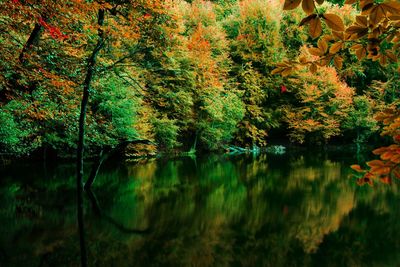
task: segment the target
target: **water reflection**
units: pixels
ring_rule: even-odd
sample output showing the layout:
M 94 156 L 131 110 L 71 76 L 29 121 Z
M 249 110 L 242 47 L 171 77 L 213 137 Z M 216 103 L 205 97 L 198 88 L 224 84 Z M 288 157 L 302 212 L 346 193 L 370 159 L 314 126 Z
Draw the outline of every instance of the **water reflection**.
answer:
M 390 187 L 383 185 L 373 189 L 357 187 L 348 177 L 349 171 L 348 165 L 355 161 L 326 153 L 292 153 L 281 156 L 266 155 L 246 156 L 206 155 L 195 160 L 188 158 L 150 160 L 143 164 L 108 163 L 101 172 L 94 187 L 97 208 L 93 209 L 92 202 L 87 201 L 86 214 L 89 266 L 396 266 L 400 265 L 399 210 L 400 196 L 396 185 Z M 2 171 L 5 177 L 1 186 L 0 222 L 3 226 L 0 231 L 0 260 L 8 266 L 79 266 L 79 250 L 76 234 L 74 203 L 74 166 L 62 165 L 46 171 L 49 177 L 41 178 L 44 171 L 35 166 L 24 166 L 25 172 L 21 172 L 21 167 L 10 166 Z

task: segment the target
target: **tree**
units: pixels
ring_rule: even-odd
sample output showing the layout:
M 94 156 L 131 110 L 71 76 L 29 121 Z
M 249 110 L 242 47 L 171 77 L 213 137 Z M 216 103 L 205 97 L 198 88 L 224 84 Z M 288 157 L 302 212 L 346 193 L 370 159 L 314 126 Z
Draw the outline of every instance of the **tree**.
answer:
M 366 59 L 378 62 L 382 65 L 387 65 L 391 61 L 397 63 L 400 44 L 399 26 L 400 16 L 400 3 L 395 1 L 376 2 L 369 0 L 347 0 L 345 4 L 353 4 L 357 3 L 361 14 L 357 16 L 350 26 L 345 27 L 343 21 L 338 15 L 330 13 L 324 13 L 318 10 L 316 3 L 320 5 L 325 1 L 303 0 L 285 0 L 284 10 L 296 9 L 300 4 L 307 15 L 299 25 L 309 25 L 309 33 L 312 38 L 319 38 L 318 46 L 309 48 L 309 52 L 316 57 L 312 61 L 300 56 L 299 61 L 288 61 L 280 63 L 273 73 L 279 73 L 283 76 L 290 75 L 293 71 L 302 66 L 308 66 L 311 72 L 316 72 L 318 67 L 333 63 L 339 70 L 343 64 L 342 54 L 349 49 L 361 60 Z M 380 160 L 374 160 L 367 163 L 370 168 L 364 171 L 358 164 L 351 167 L 361 173 L 362 177 L 358 180 L 360 184 L 366 183 L 372 184 L 374 179 L 379 179 L 385 182 L 390 182 L 393 177 L 400 178 L 400 155 L 399 144 L 400 123 L 399 104 L 397 100 L 385 110 L 377 115 L 376 119 L 384 124 L 382 135 L 391 135 L 394 144 L 374 150 L 375 154 L 380 155 Z M 322 21 L 333 31 L 321 37 L 322 31 Z
M 294 141 L 300 143 L 307 141 L 310 143 L 325 143 L 331 138 L 341 134 L 341 126 L 350 113 L 353 102 L 353 90 L 344 83 L 340 81 L 334 68 L 326 67 L 322 67 L 315 73 L 311 73 L 304 71 L 299 72 L 295 78 L 290 79 L 288 84 L 291 93 L 295 93 L 295 103 L 284 108 L 285 120 L 288 125 L 289 131 L 289 137 Z

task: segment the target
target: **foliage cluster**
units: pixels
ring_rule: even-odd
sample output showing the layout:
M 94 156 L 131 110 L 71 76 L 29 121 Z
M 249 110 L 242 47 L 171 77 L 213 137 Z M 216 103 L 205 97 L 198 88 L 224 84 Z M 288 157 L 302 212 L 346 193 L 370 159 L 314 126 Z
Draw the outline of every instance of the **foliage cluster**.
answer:
M 284 9 L 293 9 L 282 13 L 282 2 L 277 0 L 209 1 L 198 0 L 190 1 L 138 1 L 98 2 L 72 1 L 56 3 L 52 1 L 17 0 L 0 2 L 1 53 L 0 58 L 0 150 L 20 154 L 27 154 L 41 147 L 51 147 L 58 151 L 71 151 L 76 147 L 80 100 L 87 59 L 95 47 L 99 34 L 104 34 L 104 42 L 98 56 L 98 63 L 95 67 L 87 116 L 87 145 L 90 151 L 96 151 L 105 147 L 114 147 L 123 142 L 139 139 L 150 140 L 160 149 L 170 150 L 195 148 L 211 150 L 220 149 L 231 143 L 242 146 L 265 146 L 268 142 L 271 129 L 284 134 L 296 143 L 321 144 L 344 135 L 359 144 L 367 141 L 379 128 L 373 114 L 383 111 L 399 98 L 399 89 L 396 83 L 398 35 L 398 5 L 393 2 L 375 3 L 362 0 L 360 4 L 340 7 L 318 1 L 318 8 L 312 0 L 285 0 Z M 99 9 L 107 10 L 104 25 L 98 26 L 96 15 Z M 364 56 L 380 62 L 382 66 L 369 65 L 360 61 Z M 376 83 L 386 90 L 375 90 Z M 301 2 L 303 10 L 295 9 Z M 301 69 L 308 66 L 310 71 Z

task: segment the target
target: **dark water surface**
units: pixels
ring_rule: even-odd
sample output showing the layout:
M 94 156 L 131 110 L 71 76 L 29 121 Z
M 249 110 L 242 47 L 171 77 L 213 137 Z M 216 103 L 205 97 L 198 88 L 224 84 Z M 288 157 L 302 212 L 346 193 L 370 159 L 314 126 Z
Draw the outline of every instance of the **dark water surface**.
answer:
M 356 159 L 341 153 L 304 152 L 279 155 L 262 154 L 257 156 L 249 155 L 230 156 L 224 155 L 203 155 L 196 159 L 184 158 L 150 160 L 140 164 L 109 162 L 103 167 L 93 189 L 97 202 L 85 195 L 85 221 L 89 266 L 200 266 L 400 266 L 400 200 L 399 187 L 395 184 L 391 186 L 380 184 L 373 187 L 358 187 L 349 176 L 349 164 L 358 163 Z M 74 168 L 73 164 L 44 165 L 40 163 L 26 163 L 20 162 L 1 166 L 0 191 L 0 266 L 79 266 L 79 245 L 77 236 Z

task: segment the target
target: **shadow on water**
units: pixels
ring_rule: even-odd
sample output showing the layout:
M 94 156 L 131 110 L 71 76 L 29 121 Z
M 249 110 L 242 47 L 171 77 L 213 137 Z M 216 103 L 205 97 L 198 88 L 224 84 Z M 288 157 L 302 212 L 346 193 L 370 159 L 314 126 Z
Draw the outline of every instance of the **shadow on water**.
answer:
M 89 266 L 400 266 L 400 229 L 399 188 L 395 186 L 357 187 L 349 177 L 349 167 L 356 159 L 341 152 L 304 151 L 279 155 L 204 155 L 196 159 L 184 158 L 149 160 L 140 164 L 113 162 L 107 162 L 100 171 L 93 187 L 86 195 L 85 206 L 85 221 Z M 79 266 L 79 243 L 76 236 L 74 165 L 60 164 L 46 169 L 46 177 L 42 166 L 17 163 L 2 169 L 2 178 L 0 184 L 0 266 Z

